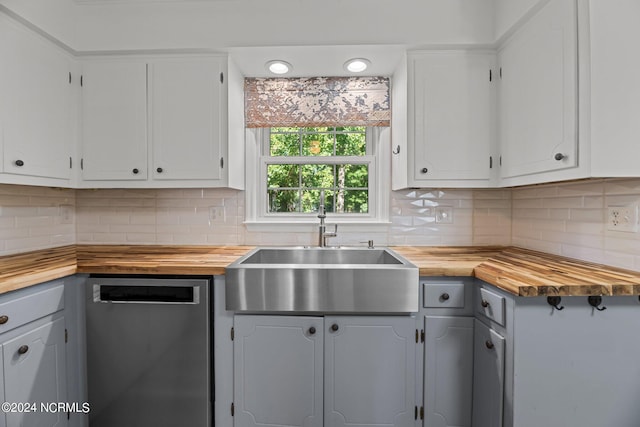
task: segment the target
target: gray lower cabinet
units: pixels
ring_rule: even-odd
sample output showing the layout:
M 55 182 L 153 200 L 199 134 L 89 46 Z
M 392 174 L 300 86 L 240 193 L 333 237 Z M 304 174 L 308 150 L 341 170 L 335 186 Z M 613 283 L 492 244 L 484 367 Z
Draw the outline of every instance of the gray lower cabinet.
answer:
M 68 350 L 68 314 L 74 317 L 75 309 L 65 307 L 65 303 L 73 294 L 73 290 L 66 289 L 68 284 L 65 279 L 55 281 L 0 295 L 0 363 L 2 374 L 0 374 L 0 397 L 10 405 L 0 416 L 0 426 L 5 427 L 40 426 L 45 427 L 63 427 L 81 425 L 82 421 L 80 417 L 67 414 L 68 407 L 59 407 L 58 403 L 64 404 L 70 400 L 77 401 L 80 397 L 75 386 L 70 393 L 68 383 L 78 381 L 78 375 L 69 375 L 67 364 Z M 75 361 L 76 340 L 75 327 L 72 327 L 74 344 L 71 352 Z M 73 369 L 82 369 L 76 365 Z M 70 284 L 75 279 L 69 279 Z
M 298 426 L 302 427 L 343 426 L 415 427 L 415 318 L 388 316 L 333 316 L 329 317 L 236 315 L 234 319 L 234 427 L 276 426 Z
M 2 347 L 4 375 L 5 401 L 20 404 L 28 403 L 32 405 L 27 412 L 18 411 L 6 413 L 7 426 L 67 426 L 67 415 L 65 410 L 60 411 L 57 406 L 42 408 L 42 404 L 54 404 L 67 401 L 66 384 L 65 317 L 59 317 L 40 326 L 35 326 L 24 333 L 3 343 Z
M 424 277 L 420 279 L 423 305 L 420 311 L 424 324 L 419 326 L 424 330 L 423 365 L 424 371 L 422 388 L 423 392 L 423 427 L 471 427 L 472 401 L 474 323 L 472 314 L 474 279 L 466 277 Z
M 425 316 L 424 395 L 424 427 L 471 427 L 472 396 L 474 320 L 470 317 L 440 316 Z
M 505 356 L 505 340 L 503 336 L 480 321 L 475 320 L 475 326 L 473 356 L 473 363 L 474 367 L 473 374 L 473 427 L 501 427 L 503 415 L 504 382 Z

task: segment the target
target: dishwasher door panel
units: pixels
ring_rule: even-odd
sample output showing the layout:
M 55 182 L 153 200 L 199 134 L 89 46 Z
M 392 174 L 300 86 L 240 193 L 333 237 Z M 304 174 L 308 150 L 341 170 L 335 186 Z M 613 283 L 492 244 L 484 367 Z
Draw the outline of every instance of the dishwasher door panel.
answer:
M 151 426 L 158 427 L 182 425 L 193 427 L 207 427 L 211 425 L 209 309 L 209 279 L 90 278 L 88 282 L 86 322 L 87 326 L 88 395 L 91 406 L 90 427 L 134 427 Z

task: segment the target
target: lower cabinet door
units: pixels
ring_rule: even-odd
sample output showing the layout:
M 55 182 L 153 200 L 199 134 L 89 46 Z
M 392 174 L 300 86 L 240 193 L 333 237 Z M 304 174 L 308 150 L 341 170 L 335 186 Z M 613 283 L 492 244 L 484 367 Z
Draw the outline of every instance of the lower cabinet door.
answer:
M 415 356 L 416 352 L 415 333 L 415 318 L 389 316 L 379 317 L 341 316 L 325 318 L 325 392 L 324 396 L 325 416 L 325 426 L 336 427 L 390 426 L 399 427 L 415 427 Z
M 59 410 L 57 406 L 47 406 L 48 410 L 42 408 L 40 404 L 49 404 L 54 405 L 60 402 L 66 402 L 66 374 L 65 327 L 64 318 L 61 317 L 6 342 L 2 345 L 4 364 L 5 394 L 5 401 L 15 403 L 28 403 L 37 405 L 37 410 L 30 412 L 6 412 L 6 427 L 38 426 L 45 427 L 62 427 L 68 425 L 67 413 L 63 410 Z
M 503 423 L 504 372 L 505 342 L 504 337 L 481 322 L 475 319 L 474 348 L 473 402 L 473 411 L 472 422 L 473 427 L 501 427 Z
M 298 426 L 303 427 L 323 427 L 323 319 L 318 317 L 302 317 L 236 315 L 234 319 L 234 427 Z
M 424 401 L 424 425 L 430 427 L 471 427 L 472 402 L 474 319 L 470 317 L 436 316 L 425 316 Z

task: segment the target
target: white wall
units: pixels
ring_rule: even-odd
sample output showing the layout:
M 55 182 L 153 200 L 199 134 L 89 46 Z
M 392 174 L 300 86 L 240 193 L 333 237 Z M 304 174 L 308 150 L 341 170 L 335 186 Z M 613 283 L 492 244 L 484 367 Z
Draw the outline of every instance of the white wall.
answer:
M 448 43 L 489 43 L 493 41 L 493 19 L 492 0 L 324 0 L 320 2 L 309 0 L 256 0 L 204 1 L 186 2 L 171 1 L 119 2 L 97 1 L 93 4 L 81 3 L 77 6 L 77 26 L 79 37 L 75 48 L 82 51 L 124 49 L 208 48 L 223 49 L 228 47 L 309 45 L 390 44 L 416 45 Z
M 0 9 L 5 8 L 19 16 L 68 46 L 73 47 L 77 46 L 76 27 L 76 13 L 77 9 L 74 0 L 0 0 Z

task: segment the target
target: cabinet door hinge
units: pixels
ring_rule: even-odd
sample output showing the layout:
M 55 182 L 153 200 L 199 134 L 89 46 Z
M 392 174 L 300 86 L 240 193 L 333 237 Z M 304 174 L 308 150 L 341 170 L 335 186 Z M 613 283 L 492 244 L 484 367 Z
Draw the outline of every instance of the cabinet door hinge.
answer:
M 231 409 L 230 407 L 231 412 L 231 416 L 234 416 L 235 410 L 234 404 L 232 401 L 231 405 Z
M 65 343 L 68 343 L 68 331 L 69 330 L 65 329 L 65 336 L 64 334 L 65 339 Z
M 493 165 L 493 160 L 491 155 L 489 158 L 489 168 L 492 169 Z
M 69 168 L 72 169 L 73 165 L 72 161 L 72 157 L 69 157 Z
M 490 68 L 489 73 L 489 80 L 491 83 L 492 79 L 492 71 Z
M 220 159 L 220 167 L 223 168 L 224 168 L 224 159 L 222 156 Z
M 415 406 L 414 413 L 414 419 L 417 420 L 418 418 L 418 408 L 419 407 Z
M 425 341 L 425 330 L 421 330 L 420 335 L 420 339 L 423 344 Z
M 234 327 L 232 327 L 230 331 L 230 337 L 233 342 L 235 334 L 234 331 Z
M 419 413 L 420 417 L 420 420 L 424 420 L 424 407 L 421 406 L 420 409 Z
M 81 158 L 80 161 L 80 169 L 83 170 L 83 158 Z
M 80 78 L 80 86 L 83 87 L 83 75 L 81 75 Z
M 72 82 L 72 75 L 70 71 L 68 74 L 68 81 L 70 85 Z
M 499 166 L 502 166 L 502 158 L 503 157 L 499 156 Z
M 500 66 L 499 71 L 499 76 L 501 80 L 502 78 L 502 74 L 503 76 L 502 72 L 502 68 Z
M 417 328 L 415 331 L 415 342 L 418 343 L 419 343 L 419 331 Z
M 222 71 L 220 74 L 220 83 L 223 84 L 224 82 L 224 74 Z

